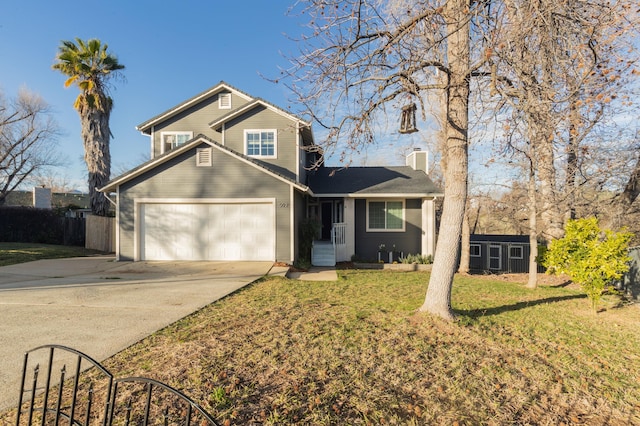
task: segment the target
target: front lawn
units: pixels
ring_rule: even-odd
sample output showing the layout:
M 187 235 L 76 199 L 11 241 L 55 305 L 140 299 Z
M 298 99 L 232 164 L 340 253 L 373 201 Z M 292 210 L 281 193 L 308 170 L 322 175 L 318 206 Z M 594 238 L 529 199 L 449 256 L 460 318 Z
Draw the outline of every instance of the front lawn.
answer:
M 339 282 L 306 282 L 275 277 L 264 279 L 138 343 L 103 364 L 118 376 L 141 375 L 161 380 L 181 390 L 218 418 L 220 424 L 307 424 L 320 425 L 351 424 L 452 425 L 557 424 L 640 425 L 640 306 L 623 304 L 612 295 L 605 300 L 605 310 L 594 315 L 586 298 L 573 286 L 544 286 L 532 292 L 521 284 L 477 277 L 456 277 L 452 301 L 460 320 L 454 324 L 415 312 L 422 303 L 429 273 L 345 270 L 339 272 Z
M 0 242 L 0 266 L 4 266 L 44 259 L 50 259 L 89 256 L 103 253 L 93 250 L 86 249 L 83 247 L 55 245 L 31 243 L 16 243 Z

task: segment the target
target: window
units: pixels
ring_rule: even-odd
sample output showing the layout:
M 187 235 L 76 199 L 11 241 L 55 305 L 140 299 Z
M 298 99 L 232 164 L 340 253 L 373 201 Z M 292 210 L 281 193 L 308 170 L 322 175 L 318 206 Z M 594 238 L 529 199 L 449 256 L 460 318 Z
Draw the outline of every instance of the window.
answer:
M 182 145 L 193 137 L 193 132 L 161 132 L 162 146 L 162 153 L 167 152 L 178 147 Z
M 198 148 L 196 154 L 196 166 L 201 167 L 212 166 L 212 148 Z
M 518 245 L 514 245 L 509 247 L 509 258 L 512 259 L 523 259 L 523 246 Z
M 218 98 L 219 104 L 219 109 L 231 109 L 232 105 L 231 101 L 232 101 L 231 93 L 221 93 Z
M 470 257 L 481 257 L 481 245 L 479 244 L 472 244 L 474 243 L 470 244 Z
M 246 155 L 254 157 L 260 157 L 275 158 L 277 154 L 277 139 L 275 130 L 245 130 L 245 139 Z
M 371 232 L 376 231 L 404 231 L 404 201 L 367 201 L 367 231 Z

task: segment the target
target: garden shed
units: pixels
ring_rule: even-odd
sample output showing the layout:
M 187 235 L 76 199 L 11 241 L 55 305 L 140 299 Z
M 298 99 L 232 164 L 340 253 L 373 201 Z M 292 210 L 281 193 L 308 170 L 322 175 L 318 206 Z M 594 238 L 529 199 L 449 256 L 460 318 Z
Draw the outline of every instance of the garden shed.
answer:
M 631 259 L 629 263 L 629 269 L 625 274 L 617 286 L 619 290 L 623 291 L 627 295 L 635 300 L 640 301 L 640 246 L 629 248 L 629 255 Z
M 530 251 L 529 236 L 525 235 L 490 235 L 474 234 L 470 236 L 470 256 L 469 267 L 471 271 L 478 272 L 480 271 L 494 273 L 527 273 L 529 269 L 529 257 Z

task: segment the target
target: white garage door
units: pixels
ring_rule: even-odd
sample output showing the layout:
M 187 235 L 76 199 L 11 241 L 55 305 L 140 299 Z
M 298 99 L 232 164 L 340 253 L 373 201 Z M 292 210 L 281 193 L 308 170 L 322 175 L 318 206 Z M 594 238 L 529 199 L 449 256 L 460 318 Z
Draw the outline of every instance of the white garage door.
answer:
M 181 204 L 145 203 L 140 205 L 140 220 L 139 235 L 141 260 L 226 260 L 271 261 L 275 260 L 275 224 L 273 203 L 223 204 L 211 204 L 189 203 Z

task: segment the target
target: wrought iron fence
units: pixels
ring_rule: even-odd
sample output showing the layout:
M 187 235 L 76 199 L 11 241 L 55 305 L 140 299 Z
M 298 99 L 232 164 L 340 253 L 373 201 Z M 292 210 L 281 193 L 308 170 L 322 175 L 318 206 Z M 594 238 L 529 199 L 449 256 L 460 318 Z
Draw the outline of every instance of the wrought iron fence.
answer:
M 106 426 L 117 425 L 217 425 L 212 416 L 183 393 L 168 385 L 149 378 L 139 377 L 116 378 L 98 362 L 86 354 L 71 348 L 59 345 L 43 345 L 25 353 L 18 407 L 15 426 L 32 425 Z

